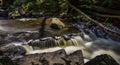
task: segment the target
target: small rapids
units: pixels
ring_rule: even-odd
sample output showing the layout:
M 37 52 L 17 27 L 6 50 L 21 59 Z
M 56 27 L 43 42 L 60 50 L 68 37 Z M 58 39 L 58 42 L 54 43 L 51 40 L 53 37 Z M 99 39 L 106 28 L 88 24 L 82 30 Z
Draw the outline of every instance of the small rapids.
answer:
M 24 54 L 25 52 L 25 55 L 28 54 L 42 53 L 47 52 L 53 52 L 57 50 L 64 49 L 65 49 L 66 53 L 69 54 L 77 50 L 82 50 L 84 58 L 88 61 L 92 58 L 98 55 L 103 54 L 108 54 L 110 55 L 120 63 L 120 52 L 119 48 L 120 46 L 120 42 L 112 40 L 113 39 L 108 39 L 99 37 L 91 30 L 87 29 L 87 33 L 86 31 L 82 31 L 82 35 L 81 33 L 71 33 L 58 36 L 58 35 L 51 37 L 52 36 L 45 37 L 40 39 L 38 38 L 39 34 L 38 30 L 39 26 L 35 26 L 34 24 L 30 24 L 26 25 L 26 23 L 30 23 L 30 20 L 28 19 L 18 19 L 14 21 L 13 20 L 7 21 L 9 20 L 0 20 L 0 45 L 1 43 L 0 49 L 4 50 L 5 49 L 12 49 L 11 53 L 14 50 L 20 51 L 18 52 L 20 53 L 14 56 L 21 56 L 20 54 Z M 7 55 L 11 57 L 11 58 L 15 58 L 14 57 L 13 55 L 5 53 L 4 55 Z M 24 21 L 21 23 L 17 23 L 21 21 Z M 18 47 L 17 49 L 15 48 Z M 21 50 L 22 47 L 22 52 Z M 50 34 L 49 32 L 48 34 Z M 28 22 L 25 22 L 26 21 Z M 32 25 L 34 26 L 31 26 Z
M 69 40 L 64 40 L 66 39 L 62 38 L 55 40 L 57 39 L 52 39 L 50 38 L 42 40 L 42 41 L 38 39 L 39 40 L 34 40 L 30 42 L 25 45 L 23 45 L 23 46 L 27 52 L 27 54 L 35 53 L 42 53 L 40 52 L 41 50 L 45 52 L 46 48 L 48 51 L 47 52 L 51 51 L 49 52 L 54 51 L 64 48 L 69 47 L 73 49 L 73 50 L 77 48 L 78 49 L 79 48 L 80 49 L 81 48 L 82 50 L 82 46 L 80 44 L 84 44 L 82 43 L 84 42 L 81 43 L 81 41 L 80 42 L 78 41 L 81 40 L 81 39 L 82 38 L 78 38 L 81 36 L 77 37 L 79 36 L 75 37 L 78 39 L 80 39 L 79 40 L 76 40 L 75 38 Z M 73 52 L 73 51 L 68 49 L 68 51 L 69 51 Z M 67 53 L 69 54 L 71 52 Z M 39 49 L 39 52 L 38 51 Z

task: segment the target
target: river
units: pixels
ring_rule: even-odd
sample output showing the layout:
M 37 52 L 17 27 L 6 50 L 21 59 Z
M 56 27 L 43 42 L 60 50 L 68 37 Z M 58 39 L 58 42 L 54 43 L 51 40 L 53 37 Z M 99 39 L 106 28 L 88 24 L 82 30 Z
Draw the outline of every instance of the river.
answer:
M 6 43 L 4 44 L 10 44 L 10 43 L 15 45 L 18 46 L 23 46 L 21 45 L 27 43 L 31 40 L 34 40 L 38 38 L 39 33 L 38 31 L 40 27 L 39 24 L 40 26 L 39 20 L 34 18 L 33 19 L 29 18 L 21 18 L 23 19 L 9 20 L 0 20 L 0 38 L 3 38 L 1 39 L 5 41 L 2 41 Z M 119 51 L 120 46 L 120 42 L 115 41 L 110 39 L 106 39 L 97 37 L 95 40 L 88 40 L 85 39 L 85 35 L 87 35 L 87 34 L 82 35 L 84 36 L 84 38 L 79 36 L 80 37 L 76 37 L 76 39 L 79 39 L 75 41 L 75 39 L 72 39 L 73 42 L 75 42 L 75 44 L 80 44 L 80 48 L 83 52 L 84 57 L 89 60 L 89 59 L 93 58 L 98 55 L 103 54 L 108 54 L 110 55 L 120 63 L 120 49 Z M 47 52 L 46 50 L 50 51 L 50 48 L 45 48 L 47 49 L 39 50 L 38 52 L 38 49 L 35 53 L 41 52 L 41 53 L 45 51 L 46 52 Z M 53 49 L 55 50 L 60 49 L 62 48 L 52 48 L 51 53 Z M 92 35 L 92 38 L 89 34 L 88 36 L 92 39 L 93 37 Z M 68 49 L 70 50 L 66 49 L 69 51 L 74 50 L 72 49 Z M 75 47 L 71 47 L 69 48 L 73 48 Z M 93 34 L 95 35 L 94 32 Z

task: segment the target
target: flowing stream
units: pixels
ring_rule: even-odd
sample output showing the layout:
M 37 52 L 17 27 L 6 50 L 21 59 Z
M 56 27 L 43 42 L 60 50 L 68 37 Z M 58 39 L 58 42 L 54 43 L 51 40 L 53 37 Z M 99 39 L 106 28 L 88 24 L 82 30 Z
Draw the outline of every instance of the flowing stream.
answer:
M 78 34 L 71 34 L 73 35 L 68 34 L 61 36 L 51 37 L 47 37 L 40 39 L 38 39 L 39 31 L 38 33 L 39 25 L 33 20 L 37 20 L 35 19 L 26 19 L 22 18 L 24 19 L 10 20 L 0 20 L 0 43 L 2 46 L 2 42 L 6 44 L 12 44 L 16 46 L 20 46 L 24 48 L 26 50 L 26 54 L 42 53 L 47 52 L 51 52 L 61 49 L 65 49 L 67 53 L 68 54 L 69 54 L 74 51 L 80 49 L 81 49 L 86 60 L 87 58 L 88 60 L 100 54 L 108 54 L 112 56 L 114 58 L 120 63 L 120 52 L 119 48 L 120 46 L 120 42 L 115 41 L 110 39 L 106 39 L 97 37 L 95 33 L 91 32 L 90 32 L 91 34 L 84 33 L 82 36 Z M 1 41 L 2 40 L 4 41 Z

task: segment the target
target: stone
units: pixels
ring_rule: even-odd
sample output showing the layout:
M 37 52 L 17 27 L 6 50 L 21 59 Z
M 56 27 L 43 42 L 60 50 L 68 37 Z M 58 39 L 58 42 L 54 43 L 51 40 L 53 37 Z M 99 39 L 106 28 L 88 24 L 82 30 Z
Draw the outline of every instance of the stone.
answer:
M 3 9 L 0 9 L 0 17 L 8 17 L 8 11 Z
M 0 36 L 0 45 L 4 44 L 5 43 L 4 39 Z
M 65 25 L 60 19 L 56 18 L 52 18 L 51 20 L 50 27 L 53 29 L 58 29 L 58 30 L 63 28 L 64 26 L 65 28 Z
M 15 59 L 17 57 L 25 55 L 26 52 L 24 48 L 20 46 L 16 46 L 12 44 L 10 44 L 0 47 L 0 56 L 6 56 L 10 58 L 11 59 Z
M 59 26 L 64 27 L 66 25 L 58 18 L 54 18 L 56 17 L 52 18 L 47 18 L 45 22 L 46 26 L 50 27 L 53 23 L 54 24 L 59 27 Z M 41 25 L 43 20 L 43 18 L 39 18 L 33 22 L 35 23 L 33 24 L 37 25 Z
M 9 57 L 3 57 L 1 58 L 0 59 L 0 65 L 17 65 L 17 63 L 12 61 Z
M 72 53 L 69 55 L 67 55 L 64 49 L 63 49 L 53 52 L 39 54 L 35 54 L 27 55 L 22 58 L 19 59 L 18 64 L 21 65 L 83 65 L 84 63 L 82 54 L 81 50 L 75 51 L 77 52 Z
M 102 55 L 100 55 L 94 58 L 86 63 L 84 64 L 87 65 L 119 65 L 110 55 L 104 54 Z
M 58 18 L 49 18 L 46 20 L 46 24 L 52 28 L 53 29 L 58 29 L 58 30 L 63 28 L 64 26 L 65 28 L 65 24 Z
M 83 56 L 82 52 L 80 51 L 82 50 L 79 50 L 67 56 L 67 58 L 70 62 L 71 61 L 70 65 L 84 65 Z
M 4 5 L 3 4 L 3 0 L 0 0 L 0 6 Z
M 63 35 L 63 38 L 66 40 L 70 40 L 72 38 L 68 35 Z

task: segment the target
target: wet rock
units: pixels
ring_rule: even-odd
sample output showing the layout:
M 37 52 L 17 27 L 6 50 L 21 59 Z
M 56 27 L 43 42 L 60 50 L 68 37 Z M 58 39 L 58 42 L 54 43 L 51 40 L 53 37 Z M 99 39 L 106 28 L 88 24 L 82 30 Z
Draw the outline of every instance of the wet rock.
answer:
M 39 32 L 37 31 L 28 31 L 26 32 L 22 32 L 14 33 L 14 35 L 17 39 L 23 41 L 21 40 L 26 40 L 27 41 L 31 39 L 37 39 L 39 35 Z
M 50 40 L 50 37 L 46 37 L 48 38 L 40 39 L 41 40 L 37 39 L 32 41 L 27 44 L 31 46 L 35 49 L 40 49 L 49 48 L 57 46 L 57 44 L 54 39 L 51 38 Z
M 5 41 L 4 40 L 0 35 L 0 46 L 2 43 L 3 45 Z
M 63 35 L 64 39 L 66 40 L 70 40 L 71 37 L 67 35 Z
M 10 43 L 16 41 L 18 39 L 12 34 L 8 34 L 5 38 L 4 40 L 8 43 Z
M 19 14 L 18 10 L 17 10 L 13 12 L 9 12 L 9 14 L 10 18 L 14 19 L 20 17 L 20 12 Z
M 19 46 L 15 46 L 11 44 L 10 44 L 0 47 L 0 51 L 1 55 L 0 56 L 6 56 L 12 59 L 17 58 L 15 57 L 20 56 L 25 55 L 25 51 L 26 52 L 23 47 Z
M 79 50 L 69 55 L 68 56 L 63 48 L 62 50 L 54 51 L 56 52 L 45 53 L 39 54 L 35 54 L 24 56 L 24 57 L 20 59 L 18 64 L 21 65 L 83 65 L 84 61 L 83 63 L 83 57 L 81 51 Z
M 65 24 L 58 18 L 55 17 L 54 18 L 47 18 L 45 22 L 45 25 L 47 29 L 50 29 L 51 26 L 51 29 L 61 29 L 61 28 L 65 27 Z M 37 26 L 41 25 L 44 17 L 43 18 L 38 18 L 37 20 L 34 21 L 34 25 Z M 32 23 L 33 23 L 33 22 Z M 28 23 L 29 24 L 29 23 Z M 33 25 L 33 24 L 32 25 Z
M 59 29 L 57 30 L 62 29 L 62 27 L 57 25 L 58 24 L 52 23 L 50 27 L 54 29 Z
M 12 33 L 14 34 L 10 33 L 12 34 L 7 34 L 6 36 L 2 37 L 3 39 L 6 43 L 19 42 L 26 42 L 30 40 L 31 39 L 37 39 L 39 34 L 38 32 L 31 31 L 29 32 L 22 32 Z
M 3 52 L 4 52 L 10 49 L 16 47 L 14 45 L 10 44 L 6 44 L 1 46 L 0 47 L 0 51 Z
M 119 65 L 112 57 L 106 54 L 98 56 L 86 63 L 84 64 L 87 65 Z
M 61 38 L 61 36 L 54 36 L 54 39 L 57 40 Z
M 82 55 L 82 52 L 79 50 L 67 56 L 66 58 L 67 58 L 67 61 L 71 62 L 69 65 L 84 65 L 84 61 L 83 61 L 83 55 Z M 68 64 L 67 64 L 68 65 Z
M 51 18 L 51 20 L 50 27 L 54 29 L 63 29 L 61 28 L 65 27 L 65 24 L 61 22 L 63 21 L 61 21 L 57 18 Z
M 0 65 L 17 65 L 17 63 L 12 61 L 9 57 L 3 57 L 1 58 L 0 59 Z
M 0 17 L 8 17 L 8 11 L 3 9 L 0 9 Z
M 5 38 L 7 35 L 7 33 L 3 31 L 0 30 L 0 45 L 3 44 L 5 44 L 6 43 Z

